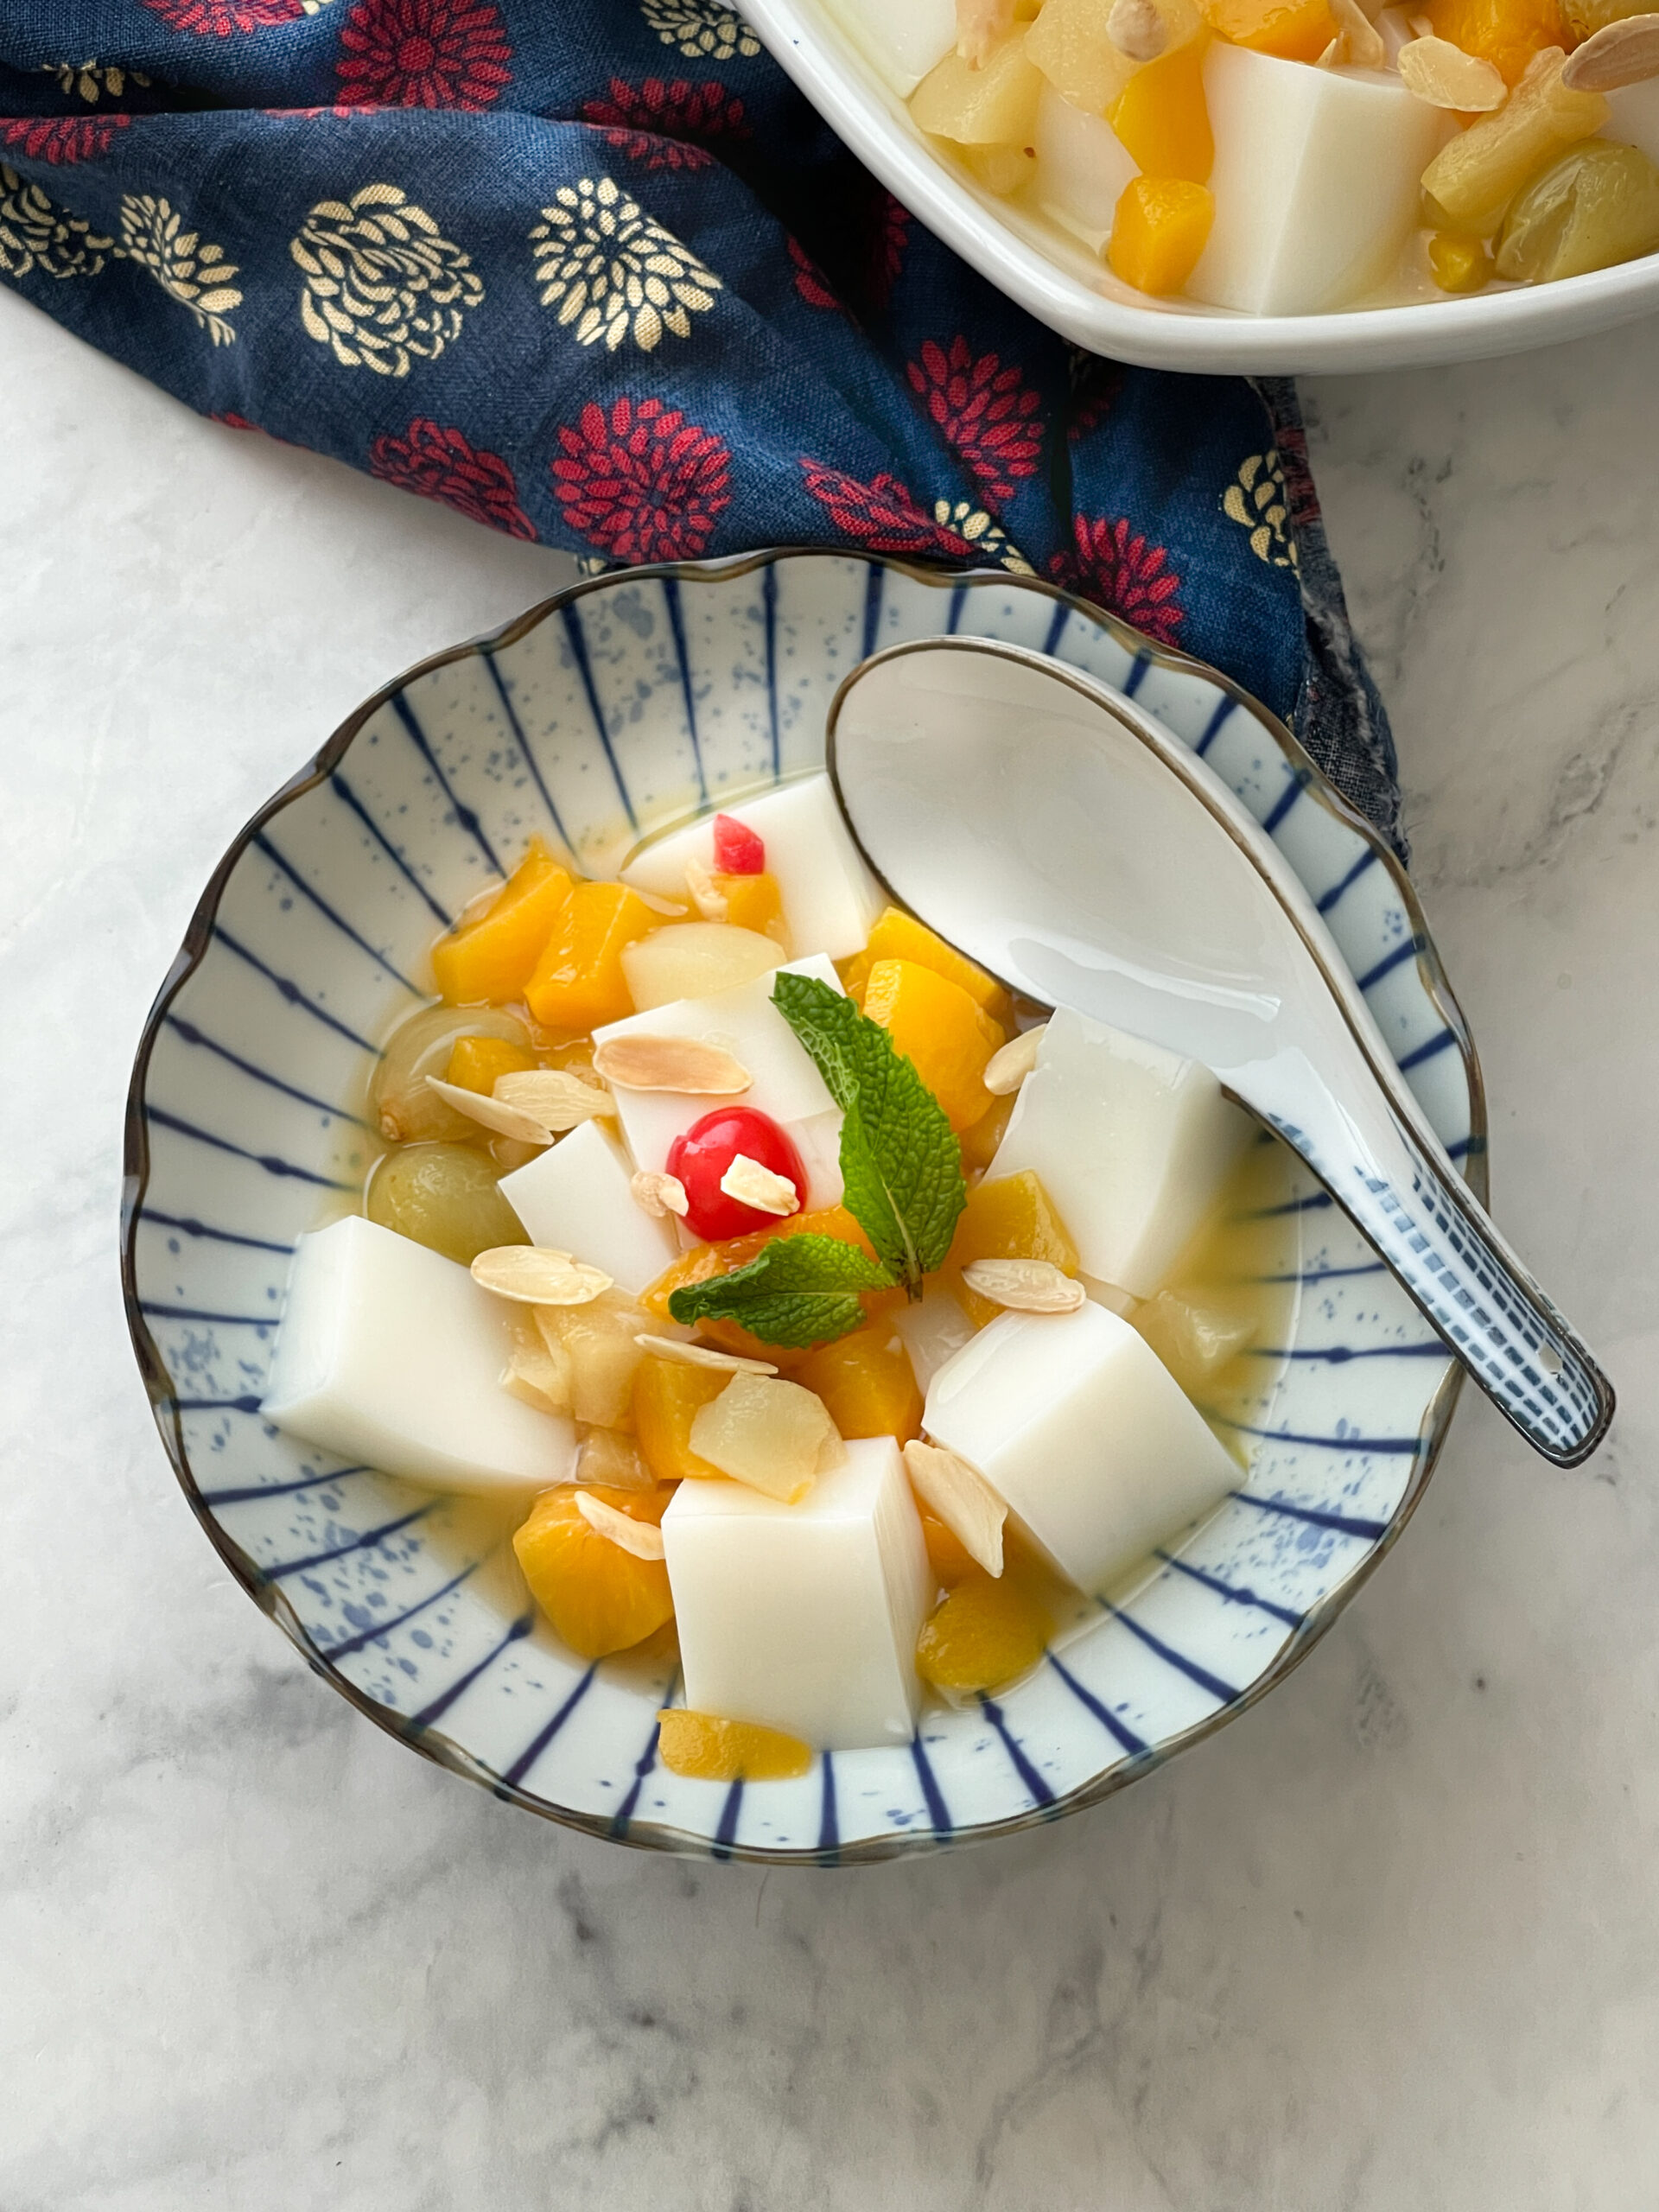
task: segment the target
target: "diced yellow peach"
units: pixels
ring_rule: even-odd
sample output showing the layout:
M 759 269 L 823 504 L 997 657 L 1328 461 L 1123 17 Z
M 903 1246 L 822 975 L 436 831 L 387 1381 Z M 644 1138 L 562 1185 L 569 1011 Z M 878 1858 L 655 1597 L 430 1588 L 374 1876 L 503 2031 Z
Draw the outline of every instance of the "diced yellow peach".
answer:
M 1005 1039 L 1002 1027 L 984 1013 L 962 985 L 909 958 L 887 958 L 873 963 L 864 995 L 864 1014 L 887 1029 L 898 1052 L 909 1058 L 944 1110 L 954 1132 L 966 1129 L 988 1110 L 992 1100 L 982 1082 L 986 1064 Z
M 1147 179 L 1182 179 L 1201 185 L 1207 181 L 1213 164 L 1214 148 L 1203 82 L 1204 40 L 1198 39 L 1160 56 L 1136 71 L 1108 114 L 1113 129 Z
M 513 1538 L 514 1552 L 532 1595 L 562 1640 L 581 1657 L 595 1659 L 636 1645 L 672 1618 L 673 1607 L 664 1562 L 638 1558 L 595 1530 L 576 1506 L 577 1486 L 566 1484 L 541 1494 Z M 634 1519 L 658 1526 L 672 1491 L 665 1487 L 649 1491 L 596 1487 L 587 1493 Z
M 1200 10 L 1210 28 L 1231 42 L 1281 58 L 1315 62 L 1340 29 L 1328 0 L 1199 0 Z
M 888 958 L 906 958 L 931 969 L 961 986 L 982 1009 L 1001 1023 L 1007 1019 L 1011 1010 L 1007 992 L 990 976 L 914 917 L 890 906 L 874 924 L 862 957 L 870 963 Z
M 537 840 L 514 873 L 483 912 L 439 939 L 431 954 L 439 992 L 448 1002 L 459 1004 L 515 1002 L 523 997 L 526 985 L 573 886 L 570 875 Z
M 795 1778 L 808 1772 L 813 1755 L 806 1744 L 785 1733 L 753 1723 L 730 1720 L 714 1715 L 677 1707 L 659 1712 L 658 1755 L 665 1769 L 681 1777 L 724 1783 Z
M 1214 217 L 1214 200 L 1207 187 L 1182 179 L 1141 175 L 1132 180 L 1117 203 L 1107 256 L 1109 265 L 1123 282 L 1152 296 L 1168 296 L 1181 291 L 1202 253 Z
M 864 994 L 873 963 L 872 957 L 867 948 L 836 963 L 838 975 L 847 995 L 861 1010 Z
M 531 1071 L 538 1065 L 533 1053 L 501 1038 L 467 1034 L 454 1040 L 443 1078 L 450 1084 L 490 1096 L 496 1079 L 505 1073 Z
M 892 1435 L 902 1443 L 919 1434 L 923 1402 L 903 1341 L 889 1324 L 877 1322 L 810 1352 L 794 1378 L 822 1397 L 839 1433 L 846 1440 Z
M 1422 175 L 1427 218 L 1434 228 L 1484 238 L 1497 231 L 1515 194 L 1567 148 L 1599 130 L 1608 116 L 1607 101 L 1599 93 L 1577 90 L 1561 84 L 1566 55 L 1557 48 L 1535 55 L 1501 108 L 1481 117 L 1443 148 Z
M 720 1471 L 692 1452 L 690 1441 L 690 1425 L 699 1409 L 719 1395 L 729 1379 L 729 1371 L 647 1357 L 635 1374 L 632 1404 L 636 1442 L 654 1474 L 662 1481 L 719 1478 Z
M 571 888 L 530 977 L 524 995 L 533 1014 L 547 1028 L 577 1033 L 626 1016 L 634 1009 L 620 958 L 624 947 L 648 933 L 661 919 L 629 887 L 615 882 L 583 882 Z
M 986 1113 L 961 1135 L 960 1146 L 963 1172 L 968 1175 L 982 1174 L 989 1167 L 1008 1126 L 1017 1102 L 1017 1093 L 994 1097 Z
M 969 1194 L 956 1230 L 945 1265 L 954 1272 L 982 1259 L 1027 1258 L 1047 1262 L 1069 1276 L 1078 1273 L 1078 1255 L 1071 1236 L 1039 1179 L 1032 1170 L 981 1182 Z M 988 1325 L 1001 1309 L 954 1281 L 957 1296 L 977 1327 Z
M 930 1568 L 938 1584 L 949 1590 L 981 1569 L 954 1532 L 918 1499 L 918 1505 Z
M 781 893 L 776 877 L 765 871 L 751 874 L 715 874 L 712 879 L 714 888 L 726 901 L 725 920 L 732 925 L 772 937 L 779 943 L 786 942 L 782 914 Z
M 855 1244 L 872 1258 L 875 1255 L 868 1236 L 850 1212 L 839 1206 L 786 1217 L 773 1225 L 738 1238 L 696 1246 L 676 1261 L 644 1294 L 643 1304 L 658 1319 L 671 1319 L 670 1299 L 673 1291 L 744 1267 L 775 1236 L 814 1233 Z M 734 1322 L 721 1320 L 700 1323 L 700 1334 L 710 1343 L 740 1356 L 769 1361 L 787 1373 L 799 1367 L 807 1354 L 761 1341 Z M 873 1317 L 905 1301 L 902 1289 L 860 1294 L 867 1315 Z
M 1032 137 L 1044 77 L 1025 54 L 1025 33 L 1022 29 L 995 45 L 982 67 L 973 67 L 954 48 L 927 74 L 911 98 L 911 111 L 918 129 L 966 146 L 1027 144 Z
M 1550 48 L 1569 48 L 1576 42 L 1557 0 L 1429 0 L 1425 10 L 1435 35 L 1493 64 L 1510 87 L 1517 84 L 1535 55 Z
M 1019 1577 L 1007 1573 L 996 1580 L 976 1567 L 956 1583 L 919 1633 L 916 1650 L 917 1669 L 925 1680 L 940 1688 L 960 1692 L 989 1690 L 1028 1671 L 1041 1658 L 1051 1627 L 1046 1611 Z
M 1481 289 L 1492 274 L 1491 261 L 1480 240 L 1438 232 L 1430 237 L 1427 249 L 1431 274 L 1437 287 L 1449 293 L 1460 294 Z

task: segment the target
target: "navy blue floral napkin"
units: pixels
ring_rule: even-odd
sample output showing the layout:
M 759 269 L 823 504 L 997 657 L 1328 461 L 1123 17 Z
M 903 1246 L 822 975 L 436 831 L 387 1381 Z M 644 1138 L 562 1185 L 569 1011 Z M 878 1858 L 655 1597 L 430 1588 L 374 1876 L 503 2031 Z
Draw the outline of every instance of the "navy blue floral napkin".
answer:
M 229 427 L 314 448 L 520 537 L 623 563 L 836 541 L 929 560 L 1035 571 L 1117 611 L 1153 637 L 1215 662 L 1293 723 L 1319 763 L 1388 833 L 1397 836 L 1398 798 L 1389 728 L 1353 641 L 1322 529 L 1293 387 L 1130 370 L 1071 349 L 966 269 L 852 159 L 724 0 L 0 0 L 0 275 L 68 328 Z

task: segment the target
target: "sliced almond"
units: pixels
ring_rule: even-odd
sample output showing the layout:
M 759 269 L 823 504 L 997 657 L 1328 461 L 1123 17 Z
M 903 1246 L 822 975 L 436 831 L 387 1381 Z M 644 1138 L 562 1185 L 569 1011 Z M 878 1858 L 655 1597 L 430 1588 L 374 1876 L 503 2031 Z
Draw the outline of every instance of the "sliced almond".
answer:
M 1383 39 L 1357 0 L 1330 0 L 1332 12 L 1339 26 L 1344 61 L 1350 66 L 1371 69 L 1382 68 L 1386 60 L 1386 46 Z
M 987 1090 L 996 1096 L 1007 1096 L 1018 1090 L 1036 1065 L 1039 1048 L 1047 1027 L 1046 1022 L 1020 1033 L 994 1053 L 985 1067 L 982 1080 Z
M 779 1373 L 775 1364 L 734 1354 L 687 1340 L 671 1338 L 650 1333 L 637 1334 L 633 1341 L 651 1356 L 671 1363 L 733 1373 L 742 1372 L 770 1376 Z
M 1561 84 L 1576 91 L 1608 92 L 1659 75 L 1659 14 L 1643 14 L 1612 22 L 1593 33 L 1570 55 L 1561 73 Z
M 576 1261 L 569 1255 L 543 1247 L 511 1246 L 489 1249 L 475 1256 L 471 1268 L 472 1278 L 486 1290 L 512 1300 L 534 1306 L 569 1306 L 588 1304 L 613 1287 L 613 1279 L 599 1269 Z
M 1143 63 L 1158 58 L 1168 46 L 1168 29 L 1153 0 L 1115 0 L 1106 22 L 1106 35 L 1116 50 L 1130 60 Z
M 903 1455 L 907 1473 L 916 1493 L 960 1541 L 971 1558 L 992 1577 L 1000 1577 L 1003 1570 L 1003 1531 L 1007 1508 L 976 1469 L 954 1452 L 913 1440 L 904 1446 Z
M 1448 41 L 1432 35 L 1414 39 L 1400 48 L 1395 64 L 1403 84 L 1414 97 L 1436 108 L 1459 112 L 1490 112 L 1502 105 L 1508 93 L 1503 79 L 1492 62 L 1469 54 Z
M 595 1532 L 630 1554 L 643 1560 L 662 1560 L 665 1554 L 664 1541 L 659 1527 L 636 1520 L 583 1490 L 578 1490 L 575 1501 L 577 1509 Z
M 507 1072 L 496 1079 L 493 1095 L 495 1101 L 528 1116 L 555 1133 L 568 1130 L 588 1120 L 615 1114 L 615 1102 L 606 1090 L 586 1083 L 577 1075 L 556 1069 Z
M 631 1178 L 630 1191 L 634 1201 L 653 1219 L 662 1219 L 670 1215 L 683 1218 L 689 1211 L 689 1200 L 682 1181 L 667 1173 L 639 1170 Z
M 1323 68 L 1334 68 L 1341 65 L 1345 59 L 1344 40 L 1339 31 L 1325 46 L 1316 58 L 1314 66 Z
M 746 1205 L 775 1217 L 787 1217 L 800 1210 L 800 1196 L 793 1182 L 741 1152 L 735 1155 L 723 1174 L 719 1187 L 724 1194 Z
M 633 895 L 653 912 L 665 918 L 679 919 L 684 918 L 688 911 L 685 902 L 651 892 L 632 885 Z
M 524 1109 L 429 1075 L 425 1079 L 428 1087 L 458 1112 L 498 1135 L 543 1148 L 553 1142 L 553 1133 L 543 1122 Z
M 633 1440 L 607 1427 L 589 1428 L 579 1447 L 573 1480 L 578 1484 L 631 1491 L 654 1489 L 657 1479 Z
M 635 1033 L 604 1040 L 594 1052 L 594 1071 L 605 1082 L 623 1089 L 714 1096 L 736 1096 L 752 1087 L 749 1071 L 729 1052 L 696 1039 L 645 1033 Z
M 1012 1310 L 1055 1313 L 1075 1311 L 1085 1302 L 1086 1292 L 1082 1282 L 1069 1277 L 1050 1262 L 1024 1258 L 988 1258 L 970 1262 L 963 1270 L 963 1281 L 969 1289 L 993 1303 Z
M 726 896 L 715 886 L 710 871 L 701 862 L 693 858 L 687 861 L 685 872 L 688 891 L 699 915 L 706 920 L 723 922 L 728 918 L 729 903 Z

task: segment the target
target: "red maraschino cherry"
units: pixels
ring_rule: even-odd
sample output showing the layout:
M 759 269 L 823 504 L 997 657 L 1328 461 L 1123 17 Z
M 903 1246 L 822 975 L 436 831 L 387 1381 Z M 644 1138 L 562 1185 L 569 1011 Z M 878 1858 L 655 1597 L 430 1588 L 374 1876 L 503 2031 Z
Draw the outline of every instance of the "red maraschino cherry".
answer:
M 686 1224 L 696 1236 L 711 1243 L 775 1225 L 779 1217 L 743 1203 L 721 1190 L 721 1179 L 740 1153 L 792 1183 L 800 1205 L 804 1205 L 808 1179 L 798 1152 L 786 1132 L 770 1116 L 753 1108 L 734 1105 L 712 1110 L 675 1140 L 667 1157 L 667 1172 L 680 1179 L 687 1196 Z
M 716 815 L 714 825 L 715 873 L 741 875 L 762 874 L 766 866 L 765 846 L 760 836 L 735 817 L 723 813 Z

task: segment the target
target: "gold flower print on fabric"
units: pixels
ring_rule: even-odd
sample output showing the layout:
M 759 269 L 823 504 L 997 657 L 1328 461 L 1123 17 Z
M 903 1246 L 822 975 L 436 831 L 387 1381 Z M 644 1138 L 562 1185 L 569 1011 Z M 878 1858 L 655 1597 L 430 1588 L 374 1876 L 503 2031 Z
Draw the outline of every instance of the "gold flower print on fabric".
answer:
M 683 339 L 690 334 L 690 315 L 711 309 L 722 283 L 695 253 L 652 218 L 607 175 L 561 187 L 529 233 L 543 306 L 558 308 L 557 319 L 583 346 L 602 341 L 613 352 L 629 339 L 644 353 L 654 350 L 665 331 Z
M 936 524 L 968 541 L 987 560 L 1013 573 L 1030 575 L 1036 573 L 1024 556 L 1011 543 L 1004 530 L 983 510 L 976 509 L 969 500 L 952 502 L 943 499 L 934 501 L 933 512 Z
M 1297 547 L 1287 528 L 1287 497 L 1280 458 L 1275 448 L 1247 457 L 1224 495 L 1223 508 L 1229 518 L 1249 531 L 1250 549 L 1258 558 L 1275 568 L 1295 568 L 1298 563 Z
M 661 41 L 688 59 L 724 61 L 737 56 L 752 58 L 761 52 L 759 38 L 733 10 L 716 0 L 640 0 L 645 21 Z
M 120 99 L 128 83 L 147 88 L 153 80 L 141 73 L 120 64 L 102 65 L 92 59 L 77 64 L 60 63 L 42 65 L 42 73 L 53 76 L 64 93 L 75 95 L 89 105 L 96 105 L 101 98 Z
M 239 272 L 218 245 L 201 241 L 195 231 L 183 229 L 183 218 L 165 198 L 148 194 L 124 196 L 120 211 L 121 242 L 116 251 L 144 268 L 168 296 L 188 309 L 199 325 L 207 330 L 214 345 L 230 345 L 236 336 L 227 315 L 242 302 L 243 292 L 232 282 Z
M 467 251 L 442 235 L 432 216 L 393 184 L 381 182 L 362 188 L 346 202 L 326 200 L 314 206 L 289 251 L 304 279 L 300 302 L 302 327 L 314 340 L 330 347 L 339 364 L 399 378 L 408 375 L 412 359 L 435 359 L 460 336 L 465 313 L 482 304 L 486 289 Z
M 94 234 L 87 223 L 60 210 L 37 186 L 0 162 L 0 271 L 18 279 L 35 270 L 57 279 L 97 275 L 105 265 L 105 256 L 113 250 L 112 239 Z

